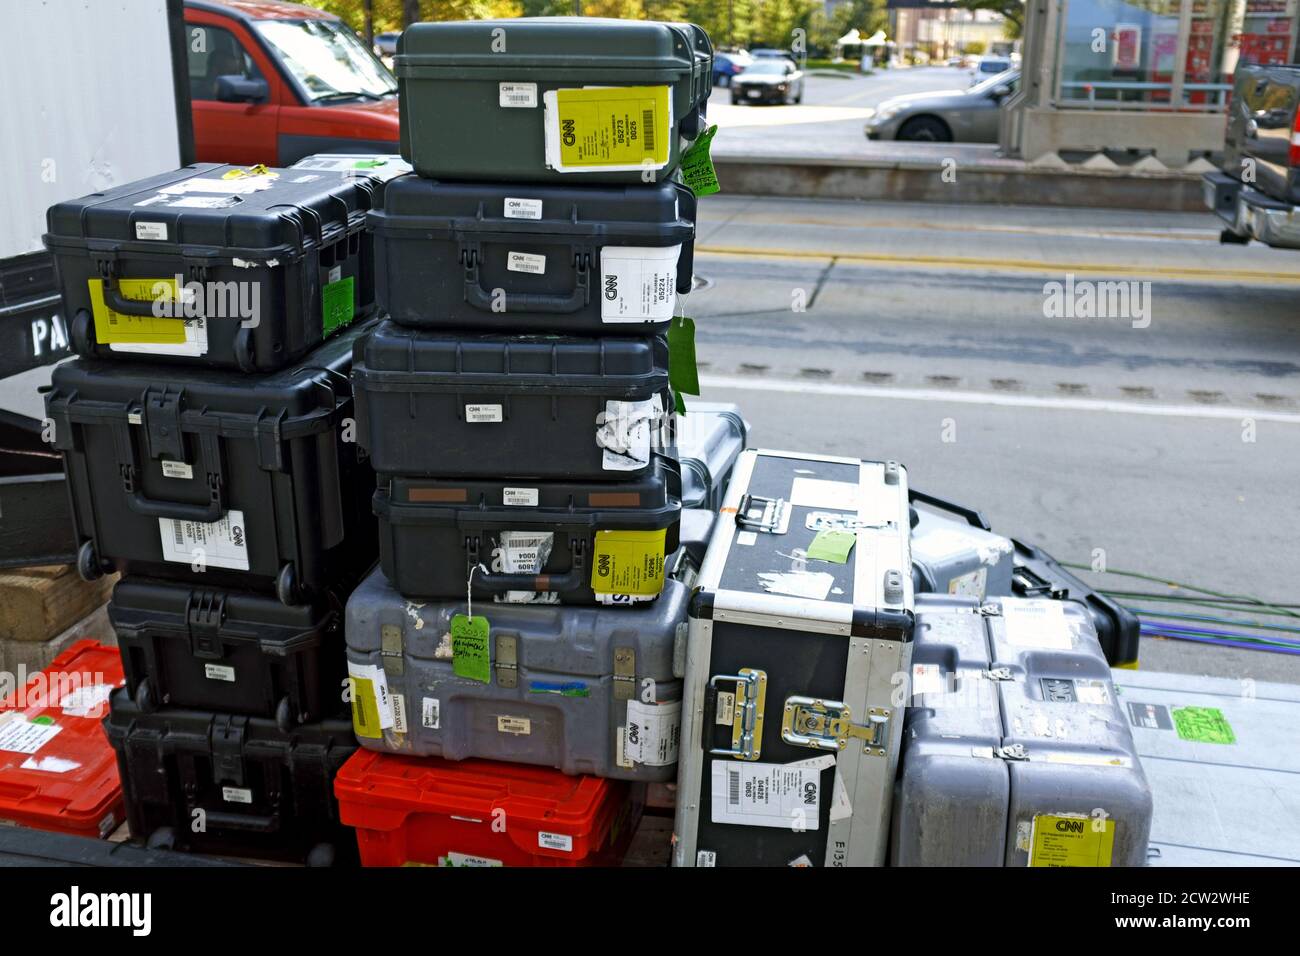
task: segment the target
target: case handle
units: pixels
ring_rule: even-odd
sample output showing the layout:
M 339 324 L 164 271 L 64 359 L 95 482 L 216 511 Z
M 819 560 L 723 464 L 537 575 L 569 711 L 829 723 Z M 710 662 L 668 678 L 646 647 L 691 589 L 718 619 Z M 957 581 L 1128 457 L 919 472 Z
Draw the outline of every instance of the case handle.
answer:
M 473 583 L 487 591 L 497 593 L 514 590 L 538 592 L 567 591 L 582 587 L 586 582 L 585 559 L 585 540 L 581 538 L 570 538 L 572 561 L 570 569 L 560 574 L 534 574 L 522 573 L 510 574 L 486 571 L 479 563 L 479 538 L 469 536 L 464 540 L 467 559 L 467 572 L 474 572 Z
M 279 829 L 279 821 L 278 816 L 266 815 L 246 815 L 218 810 L 204 810 L 206 824 L 211 827 L 265 834 L 277 833 Z
M 219 520 L 226 510 L 224 498 L 223 464 L 220 440 L 216 435 L 204 434 L 199 437 L 204 460 L 210 469 L 205 476 L 209 498 L 206 504 L 160 500 L 147 497 L 139 480 L 139 457 L 131 424 L 124 423 L 118 428 L 120 451 L 119 469 L 128 505 L 133 512 L 150 517 L 209 523 Z
M 574 289 L 567 294 L 529 293 L 504 293 L 504 309 L 494 308 L 494 302 L 500 301 L 489 291 L 482 287 L 479 271 L 479 255 L 476 249 L 468 248 L 461 251 L 460 260 L 465 269 L 464 288 L 465 301 L 475 308 L 486 312 L 526 312 L 556 314 L 571 314 L 584 308 L 590 301 L 590 277 L 591 255 L 585 252 L 575 253 L 573 261 L 576 274 Z

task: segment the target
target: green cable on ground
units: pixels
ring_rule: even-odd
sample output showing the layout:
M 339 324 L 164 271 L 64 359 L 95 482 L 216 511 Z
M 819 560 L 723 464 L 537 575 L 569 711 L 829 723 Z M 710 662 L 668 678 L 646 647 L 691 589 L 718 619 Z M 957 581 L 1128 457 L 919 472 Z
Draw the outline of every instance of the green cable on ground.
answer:
M 1097 573 L 1090 565 L 1067 562 L 1061 562 L 1063 567 L 1095 573 L 1131 577 L 1210 595 L 1214 597 L 1245 600 L 1253 605 L 1280 610 L 1280 607 L 1250 595 L 1236 594 L 1215 591 L 1210 589 L 1140 572 L 1118 569 L 1108 569 Z M 1283 610 L 1283 616 L 1300 618 L 1299 612 Z
M 1100 589 L 1099 593 L 1124 600 L 1140 599 L 1208 607 L 1221 610 L 1239 611 L 1244 603 L 1255 613 L 1275 616 L 1292 617 L 1284 611 L 1277 608 L 1300 608 L 1300 605 L 1284 604 L 1274 605 L 1269 609 L 1256 605 L 1232 599 L 1222 599 L 1214 600 L 1187 595 L 1157 594 L 1149 592 L 1108 589 Z

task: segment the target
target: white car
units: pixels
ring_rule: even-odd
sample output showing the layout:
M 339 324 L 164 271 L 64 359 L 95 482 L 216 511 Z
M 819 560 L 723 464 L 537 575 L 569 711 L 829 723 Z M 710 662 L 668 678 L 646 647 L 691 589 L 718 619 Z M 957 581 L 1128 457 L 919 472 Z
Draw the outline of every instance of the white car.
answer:
M 982 56 L 978 61 L 973 69 L 970 85 L 973 86 L 991 77 L 1013 69 L 1013 65 L 1009 57 Z

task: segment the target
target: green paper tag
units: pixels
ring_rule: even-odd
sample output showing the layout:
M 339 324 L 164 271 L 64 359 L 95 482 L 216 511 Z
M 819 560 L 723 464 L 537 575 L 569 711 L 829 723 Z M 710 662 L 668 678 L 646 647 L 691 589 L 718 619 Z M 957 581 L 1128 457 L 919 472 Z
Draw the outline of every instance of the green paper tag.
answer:
M 710 153 L 712 139 L 718 128 L 715 124 L 704 132 L 686 151 L 680 160 L 680 166 L 682 182 L 697 196 L 705 196 L 719 192 L 720 188 Z
M 685 413 L 686 409 L 682 394 L 700 395 L 695 345 L 695 321 L 688 317 L 675 317 L 672 321 L 667 336 L 669 352 L 669 383 L 674 396 L 677 413 Z
M 452 617 L 451 627 L 454 675 L 485 683 L 490 683 L 489 622 L 486 617 L 459 614 Z
M 32 724 L 46 726 L 52 726 L 56 723 L 52 717 L 46 715 L 43 715 L 32 718 L 29 722 Z
M 1187 741 L 1222 744 L 1236 744 L 1235 735 L 1220 709 L 1204 707 L 1183 707 L 1170 710 L 1179 737 Z
M 324 336 L 328 336 L 337 329 L 350 323 L 354 316 L 354 277 L 346 277 L 325 285 L 322 290 L 322 331 Z
M 846 563 L 856 541 L 856 533 L 839 530 L 822 530 L 815 536 L 806 553 L 807 558 L 827 561 L 839 564 Z
M 355 163 L 353 168 L 360 169 L 370 169 L 385 166 L 387 161 L 379 159 L 371 159 L 369 160 L 360 160 Z

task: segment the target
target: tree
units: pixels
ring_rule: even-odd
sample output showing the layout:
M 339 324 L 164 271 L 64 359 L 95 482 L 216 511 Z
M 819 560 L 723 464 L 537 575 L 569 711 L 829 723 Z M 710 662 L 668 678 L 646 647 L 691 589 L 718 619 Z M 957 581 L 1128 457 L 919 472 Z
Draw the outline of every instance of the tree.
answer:
M 1012 39 L 1018 38 L 1022 35 L 1024 26 L 1025 7 L 1024 0 L 955 0 L 954 6 L 971 11 L 980 10 L 988 10 L 1002 15 L 1007 22 L 1007 36 Z

